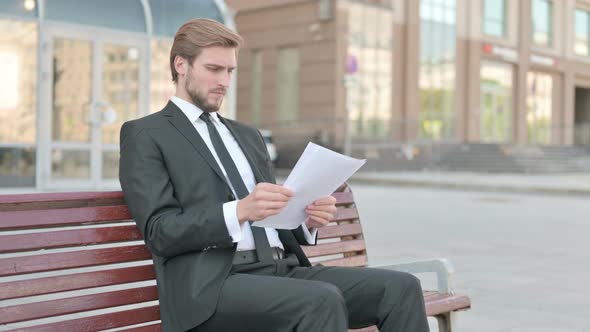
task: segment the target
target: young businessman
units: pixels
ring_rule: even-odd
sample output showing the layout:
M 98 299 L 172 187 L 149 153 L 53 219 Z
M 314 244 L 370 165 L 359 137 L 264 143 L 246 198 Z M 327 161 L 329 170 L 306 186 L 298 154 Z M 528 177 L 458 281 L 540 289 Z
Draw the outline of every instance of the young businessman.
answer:
M 308 218 L 294 231 L 254 227 L 250 223 L 278 213 L 296 193 L 275 183 L 264 141 L 258 130 L 216 114 L 229 86 L 242 38 L 219 23 L 209 19 L 194 19 L 184 24 L 176 33 L 170 56 L 170 67 L 177 92 L 160 112 L 124 124 L 121 130 L 120 182 L 132 214 L 152 254 L 156 271 L 163 331 L 298 331 L 339 332 L 376 324 L 381 331 L 428 331 L 421 288 L 418 279 L 408 274 L 377 269 L 311 266 L 299 245 L 315 245 L 317 229 L 326 225 L 333 217 L 336 210 L 334 198 L 330 196 L 319 199 L 306 208 Z

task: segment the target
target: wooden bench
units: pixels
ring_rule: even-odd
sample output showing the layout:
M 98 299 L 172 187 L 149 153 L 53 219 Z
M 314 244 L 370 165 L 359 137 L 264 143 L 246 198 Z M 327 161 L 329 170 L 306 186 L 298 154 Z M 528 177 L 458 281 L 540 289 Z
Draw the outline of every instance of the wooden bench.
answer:
M 158 298 L 150 252 L 143 243 L 140 233 L 133 222 L 121 192 L 79 192 L 73 193 L 24 194 L 0 196 L 0 331 L 92 331 L 125 327 L 123 331 L 160 331 Z M 351 190 L 344 185 L 333 195 L 337 198 L 339 210 L 335 221 L 319 233 L 320 245 L 305 248 L 306 254 L 315 262 L 321 261 L 323 265 L 366 266 L 368 261 L 361 226 Z M 448 283 L 449 269 L 444 259 L 385 267 L 412 272 L 436 272 L 439 279 L 438 291 L 424 291 L 427 314 L 438 318 L 440 331 L 451 331 L 451 312 L 470 308 L 470 299 L 466 296 L 453 294 Z M 358 331 L 376 331 L 374 327 Z

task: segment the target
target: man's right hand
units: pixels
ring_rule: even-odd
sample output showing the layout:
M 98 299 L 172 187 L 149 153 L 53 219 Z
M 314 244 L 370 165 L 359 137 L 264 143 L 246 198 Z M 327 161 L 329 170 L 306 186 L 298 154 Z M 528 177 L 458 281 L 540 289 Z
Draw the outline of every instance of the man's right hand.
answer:
M 283 186 L 269 183 L 259 183 L 249 195 L 239 201 L 237 205 L 237 213 L 239 222 L 242 223 L 249 220 L 254 221 L 258 221 L 279 213 L 287 204 L 290 199 L 293 195 L 292 191 Z

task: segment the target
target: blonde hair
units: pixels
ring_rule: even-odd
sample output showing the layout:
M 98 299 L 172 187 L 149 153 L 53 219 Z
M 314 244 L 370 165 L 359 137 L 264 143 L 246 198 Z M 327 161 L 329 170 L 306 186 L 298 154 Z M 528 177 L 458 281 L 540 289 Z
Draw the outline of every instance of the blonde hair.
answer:
M 178 73 L 175 68 L 174 63 L 176 56 L 180 56 L 188 61 L 191 66 L 194 61 L 194 59 L 198 57 L 204 48 L 214 46 L 218 46 L 232 48 L 236 48 L 236 54 L 243 43 L 243 38 L 222 24 L 214 20 L 200 18 L 190 20 L 182 25 L 176 33 L 174 39 L 170 54 L 170 67 L 173 81 L 177 83 L 178 77 Z

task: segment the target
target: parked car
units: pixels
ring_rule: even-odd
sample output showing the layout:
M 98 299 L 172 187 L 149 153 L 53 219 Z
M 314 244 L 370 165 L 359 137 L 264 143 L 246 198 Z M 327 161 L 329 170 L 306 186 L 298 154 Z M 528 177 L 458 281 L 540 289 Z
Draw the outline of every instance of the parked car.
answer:
M 261 133 L 266 144 L 266 147 L 268 151 L 271 160 L 274 166 L 276 163 L 278 159 L 278 154 L 276 148 L 276 147 L 273 142 L 272 133 L 271 131 L 267 130 L 260 130 Z

